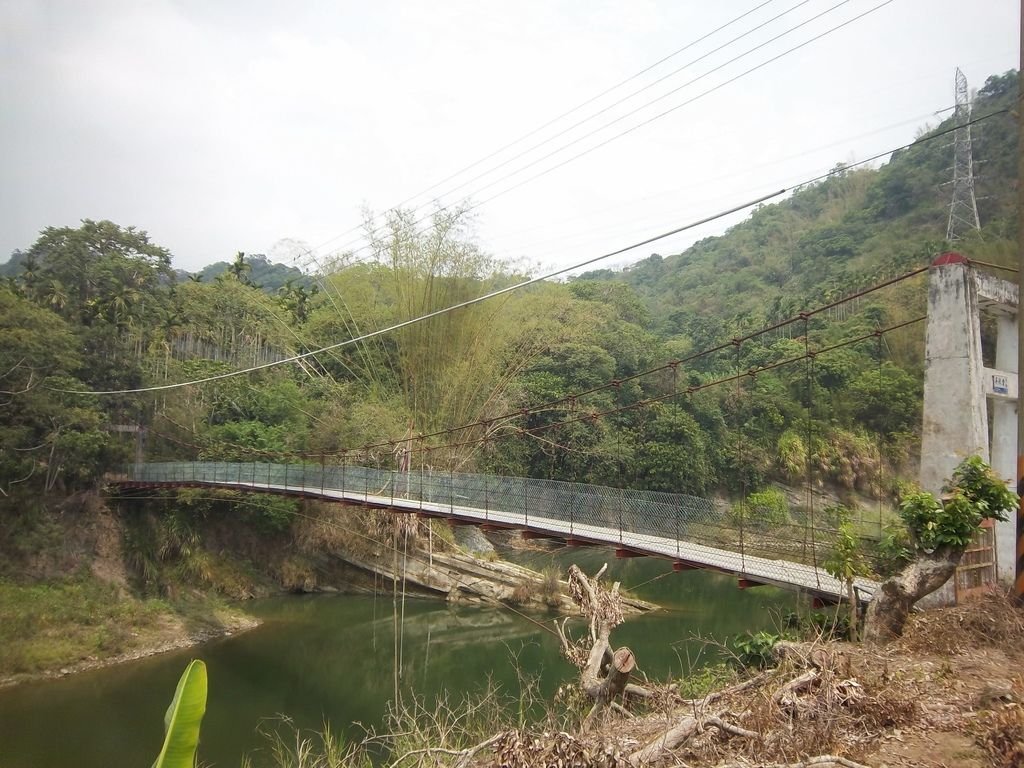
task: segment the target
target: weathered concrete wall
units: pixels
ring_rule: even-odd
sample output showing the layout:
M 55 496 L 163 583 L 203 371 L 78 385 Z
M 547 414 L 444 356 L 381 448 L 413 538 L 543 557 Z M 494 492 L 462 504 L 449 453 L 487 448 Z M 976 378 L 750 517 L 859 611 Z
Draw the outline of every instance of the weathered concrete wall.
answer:
M 937 493 L 960 461 L 975 453 L 989 460 L 986 398 L 983 393 L 981 337 L 977 295 L 969 266 L 963 262 L 932 267 L 929 275 L 928 320 L 926 335 L 926 362 L 924 384 L 924 412 L 920 482 L 925 490 Z
M 935 261 L 929 273 L 929 289 L 920 482 L 924 489 L 937 493 L 958 463 L 968 455 L 979 454 L 1012 486 L 1016 480 L 1018 371 L 1017 286 L 992 275 L 975 271 L 961 255 L 947 253 Z M 1016 544 L 1015 519 L 996 525 L 997 576 L 1003 581 L 1013 581 Z M 995 369 L 983 367 L 981 339 L 981 315 L 995 316 L 997 325 Z M 953 602 L 956 589 L 951 582 L 930 600 L 929 604 Z M 989 413 L 992 417 L 991 437 L 989 433 Z

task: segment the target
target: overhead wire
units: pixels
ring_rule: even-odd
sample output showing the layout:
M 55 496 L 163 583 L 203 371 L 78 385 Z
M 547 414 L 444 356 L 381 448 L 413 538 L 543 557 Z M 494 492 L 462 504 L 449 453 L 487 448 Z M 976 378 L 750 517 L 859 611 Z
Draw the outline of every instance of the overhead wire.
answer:
M 577 220 L 591 217 L 595 214 L 626 210 L 640 205 L 649 210 L 649 200 L 665 200 L 668 195 L 692 189 L 701 189 L 711 183 L 742 176 L 748 176 L 749 172 L 766 168 L 799 159 L 861 139 L 912 124 L 919 124 L 921 120 L 933 116 L 934 110 L 907 119 L 799 152 L 755 165 L 745 166 L 742 170 L 704 179 L 697 183 L 662 191 L 620 204 L 611 205 L 594 211 L 553 222 L 529 226 L 503 233 L 507 237 L 545 230 Z M 613 226 L 598 228 L 591 227 L 582 232 L 576 232 L 558 237 L 525 241 L 505 248 L 505 250 L 531 250 L 531 255 L 540 258 L 532 253 L 533 247 L 585 237 L 595 233 L 624 236 L 634 233 L 635 229 L 623 231 Z M 667 210 L 678 210 L 678 203 L 659 215 L 664 216 Z M 654 221 L 649 216 L 647 221 Z
M 553 119 L 544 125 L 522 136 L 518 139 L 473 163 L 419 193 L 408 198 L 395 206 L 392 206 L 386 210 L 393 210 L 404 205 L 423 194 L 457 176 L 462 172 L 468 170 L 498 154 L 502 151 L 531 136 L 543 129 L 621 86 L 629 82 L 637 76 L 653 68 L 659 64 L 686 50 L 694 44 L 689 44 L 646 68 L 632 77 L 626 79 L 589 100 Z M 329 239 L 318 245 L 304 250 L 301 256 L 293 257 L 296 261 L 302 257 L 309 256 L 314 258 L 314 263 L 320 264 L 316 261 L 314 252 L 323 248 L 336 240 L 360 229 L 364 225 L 358 225 L 342 233 Z M 699 42 L 714 33 L 722 30 L 743 18 L 749 12 L 734 19 L 694 42 Z M 927 76 L 920 76 L 909 82 L 916 82 L 930 78 Z M 769 3 L 763 3 L 750 11 L 755 11 Z M 987 58 L 970 63 L 991 60 Z M 873 91 L 876 95 L 879 91 L 876 87 Z M 940 110 L 936 113 L 949 110 Z
M 851 2 L 851 0 L 841 0 L 835 5 L 726 61 L 678 86 L 662 94 L 534 160 L 512 172 L 477 189 L 475 195 L 550 158 L 665 99 L 766 46 Z M 450 190 L 444 194 L 449 195 L 503 167 L 527 155 L 552 140 L 560 137 L 640 93 L 734 43 L 811 1 L 803 0 L 800 3 L 687 63 L 681 67 L 585 119 L 578 122 L 547 140 L 535 145 L 487 171 Z
M 430 192 L 474 167 L 495 157 L 505 151 L 591 104 L 698 44 L 738 22 L 776 0 L 767 0 L 694 40 L 634 74 L 570 109 L 470 165 L 458 171 L 416 195 L 399 204 L 399 207 L 422 195 Z M 629 98 L 661 81 L 663 77 L 624 98 Z M 692 62 L 674 71 L 669 76 L 692 64 Z M 591 119 L 602 113 L 597 113 L 586 120 Z M 798 5 L 802 5 L 811 0 L 805 0 Z M 777 16 L 768 21 L 773 21 L 780 17 Z M 552 140 L 560 134 L 547 139 Z M 764 25 L 758 25 L 753 31 Z M 612 105 L 620 104 L 621 100 Z
M 465 207 L 466 212 L 474 210 L 485 205 L 502 196 L 544 176 L 611 143 L 676 111 L 735 82 L 792 53 L 890 4 L 896 0 L 883 0 L 885 1 L 860 14 L 780 53 L 670 108 L 620 132 L 562 161 L 497 192 L 489 197 Z M 422 217 L 420 221 L 425 221 L 430 217 Z
M 389 208 L 390 210 L 399 208 L 428 193 L 522 142 L 620 88 L 698 44 L 706 40 L 775 1 L 765 0 L 756 6 L 697 38 L 635 73 L 571 108 L 484 156 Z M 342 233 L 333 237 L 306 251 L 303 256 L 310 255 L 341 238 L 360 229 L 363 225 L 358 225 Z
M 709 57 L 803 6 L 812 0 L 801 0 L 797 4 L 693 59 L 685 64 L 649 83 L 552 135 L 446 191 L 434 199 L 413 210 L 419 210 L 484 178 L 593 120 L 638 95 Z M 851 1 L 842 0 L 838 4 L 775 37 L 670 91 L 611 121 L 502 178 L 477 190 L 483 191 L 493 184 L 517 174 L 583 140 L 669 96 L 762 47 Z
M 811 152 L 823 150 L 842 142 L 836 142 L 831 144 L 821 146 L 808 152 L 803 152 L 799 154 L 767 163 L 763 163 L 752 167 L 757 168 L 766 167 L 788 159 L 792 159 L 798 157 L 803 157 Z M 892 128 L 899 127 L 905 123 L 901 122 L 887 126 L 872 132 L 843 140 L 844 142 L 850 140 L 858 138 Z M 543 229 L 552 226 L 552 224 L 548 224 L 529 227 L 524 230 L 516 230 L 513 234 L 529 230 Z M 951 107 L 928 112 L 924 117 L 930 117 L 952 109 Z M 706 181 L 720 180 L 718 179 L 729 178 L 740 174 L 737 171 L 736 173 L 728 174 L 724 176 L 717 177 Z M 917 82 L 924 79 L 930 79 L 926 77 L 918 77 L 908 82 Z M 878 92 L 878 88 L 871 90 L 874 97 Z M 747 168 L 743 172 L 745 173 L 751 169 Z M 643 199 L 649 199 L 656 196 L 651 196 Z M 583 218 L 583 215 L 572 218 Z M 517 246 L 521 248 L 523 246 Z M 606 209 L 611 210 L 612 208 Z M 506 248 L 505 250 L 510 250 Z
M 885 1 L 760 63 L 668 109 L 605 139 L 586 149 L 511 185 L 482 200 L 460 207 L 460 212 L 464 214 L 477 209 L 611 143 L 739 80 L 788 55 L 841 29 L 895 1 Z M 629 117 L 687 86 L 758 50 L 766 45 L 851 1 L 843 0 L 836 5 L 727 61 L 686 84 L 656 98 L 620 117 L 571 141 L 539 158 L 484 185 L 470 194 L 477 194 L 519 174 L 593 136 L 603 130 Z M 430 220 L 439 213 L 452 210 L 456 204 L 443 205 L 413 221 L 411 226 L 416 226 Z M 368 246 L 364 244 L 351 253 L 363 252 Z

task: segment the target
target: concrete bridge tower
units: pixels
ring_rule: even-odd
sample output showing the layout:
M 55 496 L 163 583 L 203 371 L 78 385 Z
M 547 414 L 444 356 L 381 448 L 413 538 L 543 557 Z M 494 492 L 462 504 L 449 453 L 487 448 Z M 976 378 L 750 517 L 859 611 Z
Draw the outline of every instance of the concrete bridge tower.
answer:
M 924 489 L 937 494 L 961 459 L 973 454 L 981 455 L 1015 489 L 1017 442 L 1017 326 L 1018 286 L 973 268 L 961 253 L 944 253 L 933 262 L 929 274 L 920 483 Z M 955 579 L 937 594 L 937 601 L 948 603 L 997 581 L 1013 583 L 1016 563 L 1016 531 L 1014 520 L 988 528 L 968 551 Z M 994 318 L 996 333 L 993 367 L 984 365 L 982 339 L 983 317 Z

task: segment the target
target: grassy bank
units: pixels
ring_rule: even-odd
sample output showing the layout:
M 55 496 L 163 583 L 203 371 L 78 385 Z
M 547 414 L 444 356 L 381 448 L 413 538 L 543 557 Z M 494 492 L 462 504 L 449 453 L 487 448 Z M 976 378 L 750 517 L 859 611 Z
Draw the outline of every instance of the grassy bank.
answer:
M 243 616 L 215 597 L 198 595 L 174 602 L 161 599 L 140 599 L 111 584 L 87 576 L 25 585 L 0 579 L 0 678 L 39 674 L 95 664 L 126 655 L 145 655 L 166 646 L 188 644 L 189 640 L 217 635 L 246 622 Z

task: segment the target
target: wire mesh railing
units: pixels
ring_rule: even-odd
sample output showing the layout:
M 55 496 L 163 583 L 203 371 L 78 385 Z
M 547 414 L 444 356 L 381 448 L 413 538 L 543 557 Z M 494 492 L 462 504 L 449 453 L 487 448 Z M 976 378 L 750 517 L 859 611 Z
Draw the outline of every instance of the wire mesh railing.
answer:
M 702 497 L 653 491 L 614 488 L 562 481 L 430 470 L 397 471 L 356 465 L 280 464 L 249 462 L 169 462 L 135 464 L 126 469 L 127 482 L 211 485 L 287 493 L 300 493 L 459 517 L 550 532 L 566 538 L 648 549 L 657 544 L 659 553 L 684 560 L 694 557 L 697 546 L 702 564 L 742 572 L 761 570 L 762 575 L 808 581 L 833 593 L 834 582 L 819 566 L 828 558 L 838 526 L 814 525 L 810 519 L 768 522 L 753 519 L 734 508 L 724 508 Z M 806 572 L 790 573 L 798 565 L 807 567 Z M 763 561 L 774 561 L 776 573 Z

